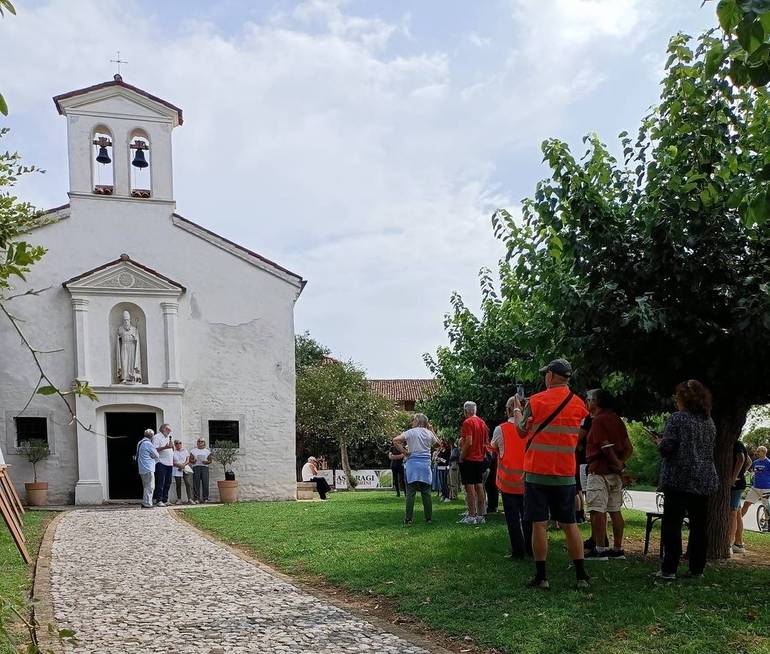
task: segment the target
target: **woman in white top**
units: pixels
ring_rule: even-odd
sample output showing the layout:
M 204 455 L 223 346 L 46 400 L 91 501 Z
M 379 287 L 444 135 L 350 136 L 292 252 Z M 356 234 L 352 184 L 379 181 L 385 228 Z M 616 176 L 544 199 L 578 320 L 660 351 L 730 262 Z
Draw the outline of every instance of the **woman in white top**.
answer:
M 431 472 L 431 449 L 439 443 L 436 436 L 428 427 L 428 418 L 424 414 L 418 413 L 413 417 L 412 428 L 392 439 L 394 444 L 408 453 L 405 466 L 406 478 L 406 507 L 405 524 L 410 525 L 413 519 L 414 503 L 415 495 L 419 491 L 421 495 L 426 523 L 432 523 Z
M 190 461 L 193 471 L 193 503 L 204 503 L 208 502 L 209 496 L 209 468 L 211 461 L 211 451 L 205 445 L 205 439 L 199 438 L 196 443 L 196 447 L 191 450 L 190 457 Z
M 186 473 L 185 470 L 188 466 L 190 459 L 190 454 L 186 448 L 184 448 L 181 440 L 174 440 L 172 479 L 174 479 L 177 499 L 174 503 L 182 503 L 182 495 L 181 491 L 182 481 L 184 481 L 187 499 L 186 503 L 190 504 L 193 500 L 192 483 L 192 473 Z
M 301 472 L 302 482 L 315 482 L 316 484 L 317 491 L 321 500 L 327 500 L 326 494 L 330 491 L 330 487 L 326 479 L 318 474 L 318 463 L 316 458 L 311 456 L 303 467 Z

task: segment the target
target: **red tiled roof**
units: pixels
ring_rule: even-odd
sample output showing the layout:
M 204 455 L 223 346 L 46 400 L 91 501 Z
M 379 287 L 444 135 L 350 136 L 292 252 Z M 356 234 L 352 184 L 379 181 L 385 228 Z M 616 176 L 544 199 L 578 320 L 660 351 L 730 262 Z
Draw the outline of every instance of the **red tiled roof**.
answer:
M 437 388 L 437 381 L 434 379 L 382 379 L 378 380 L 368 380 L 369 385 L 374 391 L 395 402 L 412 401 L 421 401 L 430 399 L 435 393 Z

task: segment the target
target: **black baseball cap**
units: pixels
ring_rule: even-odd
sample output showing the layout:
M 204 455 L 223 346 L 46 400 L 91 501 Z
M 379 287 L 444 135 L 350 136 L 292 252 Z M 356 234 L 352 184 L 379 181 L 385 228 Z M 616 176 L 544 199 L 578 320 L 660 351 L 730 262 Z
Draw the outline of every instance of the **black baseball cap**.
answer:
M 562 377 L 569 378 L 572 374 L 572 365 L 565 359 L 560 358 L 552 361 L 546 366 L 540 369 L 539 372 L 543 374 L 551 372 Z

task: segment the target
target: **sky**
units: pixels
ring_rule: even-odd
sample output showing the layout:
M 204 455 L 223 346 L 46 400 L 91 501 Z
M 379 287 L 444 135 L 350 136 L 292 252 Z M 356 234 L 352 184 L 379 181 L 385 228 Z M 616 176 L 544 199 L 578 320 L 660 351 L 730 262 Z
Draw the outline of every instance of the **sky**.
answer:
M 457 290 L 472 309 L 479 307 L 478 272 L 483 267 L 495 268 L 505 249 L 492 235 L 490 216 L 500 206 L 515 213 L 546 173 L 539 146 L 545 138 L 561 138 L 580 151 L 582 135 L 595 131 L 615 149 L 619 131 L 636 131 L 640 119 L 657 100 L 668 38 L 679 30 L 694 35 L 716 24 L 713 2 L 701 8 L 701 0 L 310 0 L 301 1 L 193 0 L 16 0 L 17 16 L 0 20 L 1 86 L 12 113 L 0 123 L 13 131 L 1 143 L 47 171 L 20 184 L 19 195 L 42 209 L 67 203 L 66 128 L 50 97 L 113 78 L 115 51 L 120 50 L 124 80 L 183 108 L 185 121 L 174 133 L 174 187 L 178 213 L 301 274 L 309 282 L 295 307 L 296 332 L 308 331 L 339 358 L 355 360 L 373 378 L 428 377 L 422 356 L 447 343 L 442 321 Z

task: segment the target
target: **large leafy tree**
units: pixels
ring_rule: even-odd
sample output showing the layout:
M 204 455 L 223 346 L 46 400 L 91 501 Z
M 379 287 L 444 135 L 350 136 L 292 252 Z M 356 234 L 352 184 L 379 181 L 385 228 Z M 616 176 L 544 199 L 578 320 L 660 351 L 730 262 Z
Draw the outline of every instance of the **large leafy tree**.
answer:
M 714 391 L 714 416 L 718 429 L 716 464 L 724 485 L 711 502 L 710 554 L 727 556 L 726 518 L 731 452 L 750 407 L 770 401 L 770 348 L 770 288 L 768 284 L 770 234 L 764 220 L 768 213 L 770 168 L 770 107 L 766 90 L 733 86 L 728 79 L 727 59 L 714 71 L 706 61 L 717 39 L 706 33 L 695 45 L 684 34 L 672 37 L 660 104 L 644 119 L 635 139 L 621 133 L 622 163 L 616 160 L 597 136 L 586 136 L 587 151 L 578 159 L 562 141 L 547 140 L 542 147 L 552 176 L 537 185 L 534 197 L 525 201 L 521 220 L 502 209 L 492 218 L 495 232 L 508 246 L 508 258 L 500 266 L 501 297 L 491 323 L 483 327 L 503 332 L 530 356 L 515 365 L 520 376 L 536 381 L 538 364 L 560 354 L 571 358 L 579 369 L 578 384 L 604 383 L 622 396 L 628 416 L 643 418 L 671 409 L 671 395 L 676 383 L 690 377 L 702 380 Z
M 490 424 L 497 424 L 505 419 L 505 402 L 516 390 L 516 382 L 519 377 L 520 362 L 528 354 L 517 345 L 515 320 L 505 314 L 513 308 L 511 303 L 502 303 L 495 288 L 491 272 L 485 269 L 481 275 L 482 303 L 482 315 L 479 319 L 464 303 L 460 295 L 454 294 L 451 301 L 452 309 L 444 321 L 450 343 L 449 347 L 441 347 L 435 355 L 425 355 L 425 362 L 438 381 L 437 393 L 419 407 L 434 423 L 448 433 L 458 430 L 463 418 L 463 403 L 468 400 L 477 402 L 478 414 Z
M 397 430 L 398 413 L 390 401 L 371 390 L 364 373 L 349 362 L 324 360 L 329 351 L 312 339 L 308 334 L 297 337 L 297 360 L 296 417 L 298 450 L 307 450 L 310 443 L 322 452 L 333 448 L 339 451 L 341 465 L 352 487 L 356 483 L 351 473 L 350 449 L 371 446 L 378 447 Z

